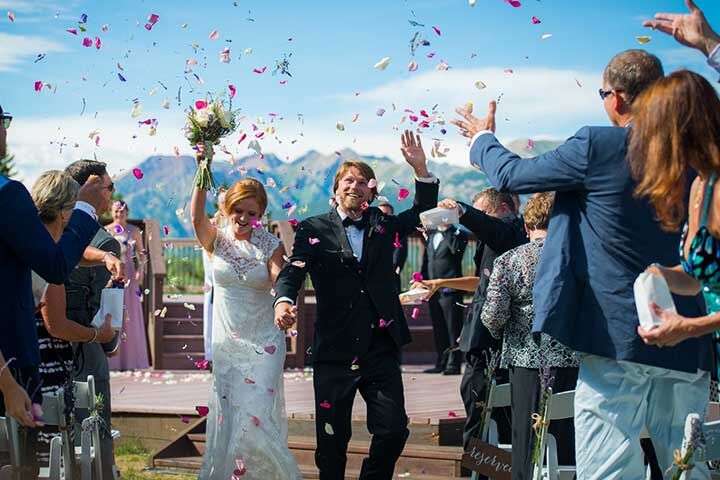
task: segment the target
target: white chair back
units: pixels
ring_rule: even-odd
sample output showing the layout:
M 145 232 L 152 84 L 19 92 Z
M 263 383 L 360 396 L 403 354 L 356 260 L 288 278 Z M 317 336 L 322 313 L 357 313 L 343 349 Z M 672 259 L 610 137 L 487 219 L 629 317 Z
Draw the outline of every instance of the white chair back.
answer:
M 79 452 L 77 452 L 81 470 L 81 474 L 82 480 L 90 480 L 93 476 L 98 479 L 102 478 L 103 474 L 100 434 L 100 426 L 91 418 L 87 418 L 82 422 L 81 435 L 81 444 Z M 89 375 L 86 382 L 74 382 L 75 394 L 75 404 L 76 408 L 86 409 L 90 412 L 94 412 L 97 407 L 97 399 L 95 389 L 94 377 Z
M 75 458 L 74 447 L 69 436 L 67 421 L 65 414 L 66 407 L 64 399 L 64 389 L 60 388 L 56 392 L 43 394 L 42 400 L 43 420 L 46 425 L 51 425 L 58 426 L 60 431 L 61 447 L 63 462 L 63 475 L 65 480 L 72 480 L 73 477 L 71 465 L 73 465 Z

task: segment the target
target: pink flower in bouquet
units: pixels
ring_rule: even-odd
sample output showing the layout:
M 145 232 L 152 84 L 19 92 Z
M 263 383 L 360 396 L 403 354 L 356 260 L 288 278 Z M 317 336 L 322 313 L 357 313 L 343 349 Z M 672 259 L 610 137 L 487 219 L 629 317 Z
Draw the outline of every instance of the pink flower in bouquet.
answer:
M 197 110 L 201 110 L 207 108 L 208 104 L 209 103 L 205 100 L 197 100 L 195 103 L 195 107 Z

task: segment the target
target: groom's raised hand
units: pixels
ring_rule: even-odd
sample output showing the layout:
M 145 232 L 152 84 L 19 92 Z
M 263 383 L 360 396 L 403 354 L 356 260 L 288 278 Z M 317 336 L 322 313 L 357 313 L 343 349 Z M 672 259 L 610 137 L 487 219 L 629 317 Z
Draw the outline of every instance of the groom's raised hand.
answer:
M 275 324 L 278 329 L 283 330 L 287 330 L 295 324 L 297 319 L 297 307 L 283 301 L 276 304 L 274 309 L 275 315 Z
M 427 169 L 426 156 L 422 146 L 420 136 L 409 130 L 406 130 L 401 136 L 401 152 L 406 161 L 414 170 L 416 178 L 428 178 L 430 175 Z

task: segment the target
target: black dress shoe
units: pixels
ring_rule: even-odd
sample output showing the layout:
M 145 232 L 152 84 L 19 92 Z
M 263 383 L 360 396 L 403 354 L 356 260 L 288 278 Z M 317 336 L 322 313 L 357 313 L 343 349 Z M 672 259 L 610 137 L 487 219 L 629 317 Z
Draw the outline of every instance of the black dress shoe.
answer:
M 430 368 L 423 370 L 423 373 L 434 374 L 443 373 L 443 368 L 435 366 L 435 367 Z
M 444 375 L 459 375 L 461 374 L 461 370 L 458 366 L 457 368 L 449 368 L 445 369 L 442 373 Z

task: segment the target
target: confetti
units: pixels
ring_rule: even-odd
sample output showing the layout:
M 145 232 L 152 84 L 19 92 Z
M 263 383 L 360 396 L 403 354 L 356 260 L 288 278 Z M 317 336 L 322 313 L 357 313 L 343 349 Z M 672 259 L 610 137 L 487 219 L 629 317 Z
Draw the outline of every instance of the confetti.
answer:
M 432 26 L 433 31 L 439 36 L 441 36 L 441 32 L 440 29 L 434 26 Z
M 95 37 L 94 42 L 95 47 L 96 49 L 100 49 L 102 45 L 101 39 L 99 37 Z
M 408 71 L 413 72 L 417 70 L 418 69 L 418 65 L 415 61 L 411 61 L 408 65 Z
M 343 123 L 344 122 L 339 121 L 337 122 L 336 123 L 336 129 L 339 131 L 345 131 L 345 127 Z
M 252 421 L 255 426 L 258 427 L 260 426 L 260 422 L 261 423 L 259 418 L 255 416 L 252 416 Z
M 195 311 L 196 309 L 195 305 L 190 303 L 184 302 L 183 304 L 184 308 L 185 308 L 191 311 Z
M 400 188 L 398 192 L 398 201 L 401 201 L 408 197 L 410 193 L 408 189 L 402 188 Z
M 511 68 L 506 68 L 505 70 L 504 68 L 504 73 L 509 74 L 513 74 L 514 72 L 515 71 Z
M 42 90 L 43 86 L 43 82 L 41 81 L 35 81 L 34 84 L 34 88 L 35 92 L 39 92 Z
M 261 68 L 260 69 L 256 68 L 253 69 L 253 72 L 257 74 L 262 74 L 266 71 L 267 67 L 268 66 L 265 66 Z
M 218 30 L 214 30 L 210 33 L 209 38 L 210 40 L 214 41 L 218 39 L 219 38 L 219 34 Z
M 126 82 L 126 78 L 120 73 L 118 71 L 117 77 L 118 75 L 119 80 L 122 82 Z
M 374 68 L 380 71 L 384 70 L 389 66 L 391 58 L 389 57 L 384 57 L 374 65 Z
M 148 16 L 147 21 L 145 25 L 145 29 L 149 31 L 151 30 L 158 21 L 160 17 L 156 14 L 152 13 Z
M 206 406 L 196 406 L 195 409 L 201 417 L 203 417 L 207 416 L 209 412 L 209 408 Z
M 484 82 L 480 81 L 476 81 L 474 85 L 477 89 L 481 90 L 486 88 L 486 84 Z
M 382 117 L 386 112 L 386 110 L 382 108 L 378 108 L 376 111 L 376 115 Z
M 77 29 L 71 28 L 73 29 L 68 29 L 65 31 L 71 34 L 76 35 L 77 35 Z
M 468 0 L 469 4 L 471 7 L 475 7 L 475 6 L 477 2 L 477 0 Z
M 12 11 L 8 11 L 7 14 L 7 16 L 10 22 L 13 23 L 14 23 L 15 19 L 15 16 L 13 12 Z
M 325 433 L 328 435 L 334 435 L 334 431 L 332 426 L 328 423 L 325 423 L 324 428 Z
M 190 418 L 187 416 L 185 415 L 181 417 L 181 421 L 186 424 L 189 424 L 190 422 Z
M 528 139 L 528 140 L 526 148 L 529 149 L 533 149 L 535 145 L 533 140 L 532 139 Z
M 377 182 L 375 178 L 371 178 L 368 182 L 368 183 L 367 187 L 371 189 L 376 187 L 377 186 Z
M 91 38 L 85 37 L 82 42 L 82 45 L 85 47 L 91 47 L 93 44 L 93 42 Z
M 551 34 L 542 34 L 540 38 L 541 40 L 545 40 L 553 37 L 553 35 Z
M 448 413 L 448 417 L 454 418 L 457 417 L 457 413 L 453 411 L 449 411 Z
M 534 15 L 531 19 L 532 23 L 534 24 L 538 24 L 542 23 L 540 19 L 535 16 Z
M 411 318 L 413 319 L 417 319 L 420 315 L 420 310 L 418 307 L 414 307 L 411 314 Z
M 142 179 L 144 175 L 141 169 L 139 168 L 133 168 L 132 171 L 133 174 L 136 179 L 138 180 Z
M 641 44 L 646 44 L 650 42 L 651 41 L 651 37 L 649 36 L 636 36 L 636 41 Z
M 219 58 L 220 63 L 230 63 L 231 59 L 231 55 L 230 50 L 227 46 L 219 53 L 220 59 Z
M 253 380 L 249 378 L 245 378 L 244 381 L 245 384 L 252 385 L 256 384 L 257 383 Z
M 504 1 L 512 6 L 512 7 L 517 8 L 521 7 L 521 2 L 517 0 L 506 0 Z
M 264 351 L 269 354 L 275 354 L 276 350 L 276 347 L 273 345 L 268 345 L 264 347 Z
M 208 367 L 210 363 L 210 361 L 206 359 L 205 360 L 199 361 L 194 362 L 195 366 L 200 370 L 202 371 L 207 370 Z
M 229 84 L 228 87 L 228 88 L 230 92 L 230 99 L 233 99 L 236 94 L 236 88 L 233 84 Z
M 412 280 L 414 283 L 418 283 L 423 281 L 423 276 L 421 272 L 414 272 L 412 275 Z
M 319 239 L 311 237 L 308 240 L 311 245 L 315 245 L 319 243 L 320 241 Z
M 395 247 L 393 248 L 402 248 L 402 244 L 399 240 L 399 233 L 396 232 L 393 246 Z

